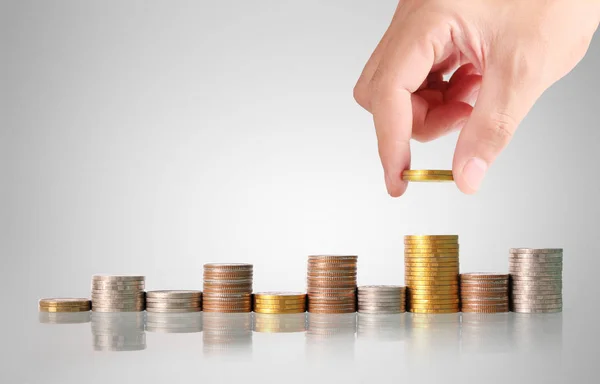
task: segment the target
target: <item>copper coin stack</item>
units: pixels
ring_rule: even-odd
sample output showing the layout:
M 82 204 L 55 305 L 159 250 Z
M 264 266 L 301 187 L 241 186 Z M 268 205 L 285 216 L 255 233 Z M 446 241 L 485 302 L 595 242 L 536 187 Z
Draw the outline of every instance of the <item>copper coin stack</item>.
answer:
M 357 265 L 357 256 L 310 255 L 308 259 L 307 290 L 308 296 L 308 311 L 314 313 L 351 313 L 356 312 Z
M 435 314 L 444 313 L 454 313 L 459 312 L 459 254 L 458 235 L 428 235 L 424 236 L 410 235 L 404 238 L 405 250 L 405 279 L 408 296 L 408 311 L 415 313 Z
M 497 273 L 465 273 L 460 275 L 461 312 L 480 313 L 500 313 L 509 311 L 509 275 Z
M 237 313 L 251 312 L 252 308 L 253 272 L 253 265 L 242 263 L 213 263 L 204 265 L 203 299 L 202 308 L 204 312 Z

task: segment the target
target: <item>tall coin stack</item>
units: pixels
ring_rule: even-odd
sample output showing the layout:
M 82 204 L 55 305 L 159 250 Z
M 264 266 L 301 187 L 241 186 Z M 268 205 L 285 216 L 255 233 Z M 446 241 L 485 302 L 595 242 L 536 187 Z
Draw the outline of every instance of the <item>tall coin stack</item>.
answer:
M 555 249 L 511 248 L 509 252 L 509 269 L 511 281 L 511 302 L 513 311 L 523 313 L 549 313 L 562 311 L 562 275 L 563 249 Z
M 358 312 L 370 314 L 392 314 L 405 312 L 405 303 L 406 299 L 405 294 L 406 288 L 401 286 L 379 285 L 372 285 L 370 286 L 362 286 L 358 287 Z
M 263 292 L 254 294 L 254 313 L 273 314 L 289 314 L 302 313 L 306 311 L 306 294 L 297 292 Z
M 201 311 L 202 291 L 178 290 L 161 290 L 159 291 L 150 291 L 146 293 L 146 312 L 170 312 L 172 313 L 195 312 Z
M 145 310 L 145 276 L 105 275 L 94 275 L 92 278 L 91 294 L 92 300 L 92 310 L 96 312 L 137 312 Z
M 496 313 L 509 311 L 509 274 L 485 273 L 465 273 L 460 275 L 460 284 L 461 308 L 462 312 L 477 313 Z
M 404 238 L 405 250 L 405 278 L 408 294 L 408 309 L 414 313 L 452 313 L 459 312 L 459 254 L 458 235 L 433 235 L 427 236 L 409 235 Z
M 312 255 L 308 259 L 307 291 L 308 295 L 308 311 L 314 313 L 351 313 L 356 312 L 357 259 L 357 256 Z
M 226 264 L 218 263 L 204 264 L 203 312 L 209 312 L 232 313 L 239 313 L 252 312 L 253 269 L 253 264 L 237 263 L 230 263 Z

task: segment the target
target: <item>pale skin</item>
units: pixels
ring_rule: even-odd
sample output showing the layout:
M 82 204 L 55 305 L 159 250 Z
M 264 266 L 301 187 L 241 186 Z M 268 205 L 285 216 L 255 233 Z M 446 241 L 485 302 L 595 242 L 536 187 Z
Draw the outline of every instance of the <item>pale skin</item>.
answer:
M 401 0 L 396 10 L 390 25 L 366 65 L 354 89 L 355 100 L 373 116 L 387 191 L 393 197 L 402 196 L 408 184 L 400 178 L 402 171 L 411 167 L 410 140 L 429 141 L 460 129 L 452 166 L 455 182 L 462 192 L 472 194 L 478 190 L 487 171 L 501 151 L 507 146 L 519 124 L 543 92 L 573 69 L 584 56 L 600 23 L 600 0 Z M 449 82 L 442 77 L 450 74 Z

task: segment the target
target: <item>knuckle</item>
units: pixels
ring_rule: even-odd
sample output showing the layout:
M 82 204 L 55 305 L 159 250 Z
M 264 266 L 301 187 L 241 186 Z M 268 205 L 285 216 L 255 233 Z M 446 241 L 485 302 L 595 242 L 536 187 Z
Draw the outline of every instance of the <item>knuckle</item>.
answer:
M 501 111 L 496 111 L 490 116 L 490 120 L 485 133 L 485 140 L 488 145 L 498 148 L 502 148 L 508 144 L 514 134 L 517 123 L 515 119 L 508 113 Z

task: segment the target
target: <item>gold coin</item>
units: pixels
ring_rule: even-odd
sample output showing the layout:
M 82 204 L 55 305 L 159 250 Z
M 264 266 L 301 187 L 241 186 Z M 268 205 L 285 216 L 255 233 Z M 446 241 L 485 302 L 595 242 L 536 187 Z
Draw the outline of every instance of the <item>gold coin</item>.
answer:
M 408 250 L 404 252 L 405 259 L 408 258 L 442 258 L 440 259 L 447 258 L 454 258 L 458 261 L 459 251 L 457 250 L 444 249 L 440 250 Z
M 404 237 L 405 241 L 408 240 L 449 240 L 458 241 L 458 235 L 405 235 Z
M 297 309 L 304 308 L 307 306 L 303 304 L 301 305 L 288 305 L 282 306 L 262 305 L 255 305 L 254 308 L 257 309 L 273 309 L 271 310 L 280 309 Z
M 402 179 L 406 181 L 419 182 L 449 182 L 453 181 L 453 177 L 444 176 L 440 175 L 425 175 L 421 176 L 403 176 Z
M 458 268 L 460 264 L 458 260 L 444 261 L 433 261 L 429 262 L 420 260 L 413 262 L 409 260 L 405 262 L 405 268 Z
M 417 170 L 412 169 L 408 170 L 404 170 L 402 173 L 403 177 L 405 175 L 409 176 L 430 175 L 434 175 L 451 176 L 453 175 L 452 170 Z
M 267 300 L 255 299 L 254 302 L 255 304 L 276 305 L 287 305 L 291 304 L 293 305 L 298 304 L 302 304 L 306 302 L 306 299 L 298 300 Z
M 460 300 L 458 298 L 438 299 L 417 299 L 411 298 L 409 301 L 410 305 L 426 305 L 424 304 L 432 305 L 449 305 L 451 304 L 458 305 Z
M 459 274 L 458 268 L 440 269 L 435 268 L 419 269 L 405 267 L 405 275 L 428 276 L 447 276 L 454 275 L 458 276 Z
M 404 279 L 408 281 L 406 281 L 406 285 L 411 289 L 418 289 L 424 287 L 431 287 L 440 288 L 445 287 L 457 289 L 459 288 L 459 284 L 454 281 L 450 280 L 451 281 L 437 280 L 430 280 Z
M 437 243 L 427 242 L 429 243 L 410 244 L 406 244 L 405 242 L 404 248 L 407 249 L 412 249 L 433 248 L 454 248 L 458 249 L 459 248 L 459 244 L 455 242 L 451 243 Z
M 408 298 L 410 300 L 441 300 L 458 299 L 458 291 L 457 293 L 449 294 L 421 294 L 409 295 Z
M 455 313 L 459 312 L 459 309 L 455 308 L 449 309 L 419 309 L 415 308 L 408 311 L 419 314 L 440 314 L 451 313 Z
M 255 313 L 270 314 L 287 314 L 302 313 L 306 312 L 306 308 L 286 309 L 273 309 L 259 308 L 255 308 L 254 311 Z
M 55 312 L 53 313 L 60 312 L 86 312 L 91 310 L 91 307 L 86 308 L 78 307 L 39 307 L 39 311 L 42 312 Z
M 404 239 L 404 245 L 407 246 L 418 245 L 439 244 L 453 244 L 458 245 L 458 240 L 456 239 Z
M 424 309 L 428 310 L 435 309 L 452 309 L 459 310 L 460 307 L 458 303 L 444 304 L 432 304 L 426 303 L 428 304 L 409 303 L 410 304 L 409 306 L 411 310 L 420 309 Z
M 426 281 L 452 281 L 459 285 L 458 277 L 457 273 L 436 274 L 422 273 L 405 273 L 405 280 Z

